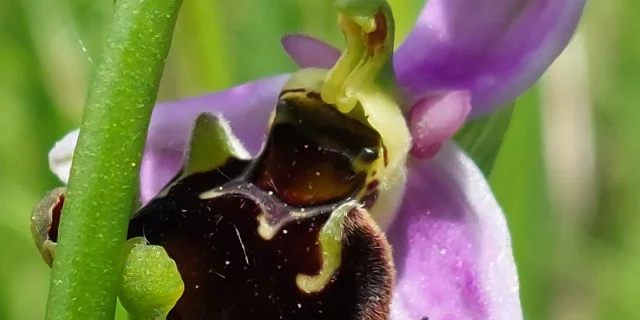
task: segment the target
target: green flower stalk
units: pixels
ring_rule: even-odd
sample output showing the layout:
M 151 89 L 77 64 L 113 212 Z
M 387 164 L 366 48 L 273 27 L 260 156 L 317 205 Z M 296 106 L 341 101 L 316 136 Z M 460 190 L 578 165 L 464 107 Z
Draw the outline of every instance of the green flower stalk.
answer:
M 114 19 L 108 33 L 101 61 L 89 90 L 77 149 L 74 155 L 68 190 L 60 226 L 59 239 L 53 266 L 46 318 L 71 320 L 114 319 L 116 299 L 122 278 L 124 263 L 125 240 L 131 207 L 136 195 L 139 168 L 148 125 L 171 40 L 181 0 L 118 0 L 115 5 Z

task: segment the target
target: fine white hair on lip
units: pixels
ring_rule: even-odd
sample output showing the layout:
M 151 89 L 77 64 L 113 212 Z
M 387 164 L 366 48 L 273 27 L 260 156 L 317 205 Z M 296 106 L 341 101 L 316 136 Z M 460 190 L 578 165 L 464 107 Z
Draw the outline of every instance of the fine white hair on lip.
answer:
M 231 127 L 228 121 L 224 117 L 221 113 L 214 115 L 219 118 L 219 123 L 222 128 L 226 133 L 227 138 L 235 156 L 241 159 L 246 160 L 250 159 L 251 155 L 242 143 L 233 132 Z
M 79 133 L 79 129 L 75 129 L 66 135 L 56 143 L 49 153 L 49 166 L 51 171 L 65 184 L 68 182 L 71 165 Z

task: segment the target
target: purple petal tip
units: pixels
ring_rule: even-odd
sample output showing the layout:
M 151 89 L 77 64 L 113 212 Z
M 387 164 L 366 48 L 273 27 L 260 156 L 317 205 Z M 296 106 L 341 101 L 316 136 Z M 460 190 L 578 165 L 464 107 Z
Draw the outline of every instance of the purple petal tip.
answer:
M 282 37 L 281 42 L 284 49 L 299 66 L 303 68 L 321 68 L 328 69 L 332 68 L 342 53 L 332 46 L 318 39 L 309 36 L 298 34 L 291 34 Z

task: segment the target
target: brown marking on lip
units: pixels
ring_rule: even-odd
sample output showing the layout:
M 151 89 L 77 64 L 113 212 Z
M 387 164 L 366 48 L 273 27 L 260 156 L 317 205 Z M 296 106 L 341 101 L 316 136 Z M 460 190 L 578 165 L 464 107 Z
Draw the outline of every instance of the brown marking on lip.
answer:
M 362 201 L 361 199 L 364 208 L 367 209 L 371 208 L 376 201 L 379 195 L 379 194 L 378 190 L 373 190 L 372 192 L 368 193 L 364 196 L 363 195 Z
M 379 181 L 377 179 L 368 183 L 366 187 L 368 192 L 370 192 L 376 189 L 379 185 Z
M 388 153 L 388 151 L 386 147 L 383 147 L 383 153 L 384 165 L 387 166 L 388 166 L 389 162 Z
M 321 95 L 319 93 L 312 91 L 310 91 L 306 93 L 306 96 L 311 99 L 322 101 Z
M 387 35 L 387 22 L 385 17 L 383 13 L 379 11 L 374 17 L 376 25 L 376 30 L 373 32 L 367 35 L 367 45 L 369 48 L 374 50 L 374 52 L 383 46 Z
M 320 99 L 308 99 L 304 96 L 298 95 L 278 100 L 276 115 L 263 151 L 249 175 L 250 181 L 266 191 L 271 191 L 278 198 L 289 205 L 303 207 L 323 205 L 337 202 L 353 196 L 366 186 L 366 172 L 354 169 L 353 161 L 372 160 L 378 159 L 381 136 L 377 132 L 354 119 L 348 117 Z M 307 96 L 315 97 L 315 92 L 307 92 Z

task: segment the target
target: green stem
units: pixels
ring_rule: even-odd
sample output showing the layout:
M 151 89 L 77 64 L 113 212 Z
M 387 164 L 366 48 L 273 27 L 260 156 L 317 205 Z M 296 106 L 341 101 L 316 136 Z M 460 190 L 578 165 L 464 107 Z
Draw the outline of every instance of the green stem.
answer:
M 146 133 L 171 40 L 181 0 L 116 0 L 114 18 L 108 33 L 102 57 L 87 97 L 82 127 L 73 161 L 67 196 L 63 210 L 47 308 L 46 319 L 75 320 L 114 319 L 116 298 L 122 277 L 126 233 L 132 202 L 137 189 L 140 162 L 146 138 Z

